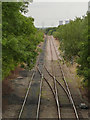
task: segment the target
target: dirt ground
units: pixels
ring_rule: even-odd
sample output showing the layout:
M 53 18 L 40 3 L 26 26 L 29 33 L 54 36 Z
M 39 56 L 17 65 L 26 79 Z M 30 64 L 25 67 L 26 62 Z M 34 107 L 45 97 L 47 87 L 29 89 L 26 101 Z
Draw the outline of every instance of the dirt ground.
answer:
M 12 74 L 12 76 L 11 74 L 9 79 L 9 77 L 3 81 L 2 90 L 3 88 L 2 97 L 3 95 L 2 100 L 2 109 L 3 107 L 2 116 L 4 118 L 17 118 L 17 117 L 19 113 L 19 111 L 21 107 L 21 105 L 23 101 L 28 85 L 30 80 L 29 78 L 31 75 L 31 71 L 30 73 L 27 71 L 23 69 L 19 68 L 17 68 L 15 72 L 14 70 L 15 74 L 14 78 L 13 75 L 12 77 L 13 73 Z
M 10 94 L 13 90 L 12 86 L 11 86 L 11 80 L 17 78 L 19 76 L 19 71 L 24 69 L 21 68 L 19 66 L 15 68 L 15 70 L 10 72 L 11 72 L 9 76 L 3 80 L 3 82 L 2 82 L 2 94 L 4 96 Z M 5 99 L 3 98 L 3 111 L 5 111 L 6 108 L 7 108 L 7 105 L 8 103 L 7 103 L 7 99 Z M 6 104 L 7 103 L 7 104 Z

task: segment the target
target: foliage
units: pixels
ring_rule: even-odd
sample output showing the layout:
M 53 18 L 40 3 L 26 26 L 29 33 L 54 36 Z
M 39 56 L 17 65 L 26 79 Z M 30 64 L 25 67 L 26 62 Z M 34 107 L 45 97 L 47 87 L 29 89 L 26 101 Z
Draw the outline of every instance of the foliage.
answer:
M 79 44 L 80 51 L 78 52 L 78 56 L 79 56 L 77 60 L 78 64 L 79 64 L 78 69 L 78 73 L 79 75 L 83 75 L 84 77 L 84 81 L 87 81 L 89 78 L 90 73 L 89 75 L 90 69 L 89 71 L 90 58 L 88 52 L 88 34 L 89 36 L 88 31 L 88 16 L 86 17 L 85 18 L 82 22 L 82 27 L 84 27 L 84 29 L 82 31 L 82 35 L 83 39 Z
M 26 17 L 21 14 L 21 12 L 24 12 L 25 14 L 25 10 L 27 13 L 26 5 L 27 5 L 26 3 L 4 2 L 2 5 L 2 21 L 3 19 L 2 26 L 2 57 L 2 61 L 3 69 L 2 67 L 3 78 L 9 75 L 10 71 L 14 70 L 17 65 L 25 63 L 30 70 L 34 65 L 36 60 L 37 53 L 36 49 L 38 44 L 43 40 L 43 33 L 39 32 L 34 26 L 33 21 L 34 23 L 34 19 L 30 17 Z
M 85 15 L 87 16 L 83 16 L 82 20 L 81 18 L 76 18 L 73 22 L 71 19 L 70 23 L 63 25 L 59 26 L 55 32 L 53 32 L 54 37 L 58 38 L 60 41 L 60 49 L 63 51 L 64 55 L 63 57 L 67 60 L 69 60 L 69 61 L 73 58 L 77 58 L 76 61 L 78 64 L 77 74 L 82 76 L 84 77 L 84 81 L 87 81 L 89 79 L 90 71 L 88 67 L 89 67 L 90 63 L 90 58 L 88 52 L 88 38 L 90 35 L 89 33 L 88 35 L 88 15 L 90 14 Z M 90 27 L 89 28 L 90 30 Z
M 55 27 L 49 27 L 51 28 L 46 28 L 45 33 L 51 35 L 52 35 L 54 31 L 56 31 L 57 28 Z

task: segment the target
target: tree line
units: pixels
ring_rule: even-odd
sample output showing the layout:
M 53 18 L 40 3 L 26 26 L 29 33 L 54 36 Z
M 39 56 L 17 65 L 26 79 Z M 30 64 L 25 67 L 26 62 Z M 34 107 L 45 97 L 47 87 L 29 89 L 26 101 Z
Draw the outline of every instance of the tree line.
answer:
M 88 47 L 88 39 L 90 35 L 89 32 L 90 28 L 89 23 L 90 15 L 88 12 L 87 15 L 83 16 L 82 18 L 78 18 L 78 17 L 73 20 L 69 20 L 71 21 L 67 24 L 62 25 L 58 26 L 53 32 L 53 29 L 50 29 L 50 31 L 46 30 L 49 34 L 51 33 L 55 38 L 59 39 L 60 43 L 60 50 L 62 51 L 62 55 L 65 60 L 69 61 L 74 60 L 77 64 L 77 74 L 84 77 L 83 82 L 87 85 L 89 79 L 90 73 L 89 64 L 90 66 L 90 57 L 88 53 L 89 53 L 88 50 L 89 50 Z
M 29 3 L 28 2 L 22 3 L 24 2 L 3 2 L 2 5 L 2 71 L 3 79 L 10 74 L 11 71 L 15 69 L 15 67 L 19 65 L 23 66 L 26 65 L 28 69 L 31 69 L 34 65 L 36 61 L 36 58 L 38 54 L 37 50 L 37 46 L 42 40 L 43 42 L 43 33 L 35 28 L 34 23 L 34 19 L 31 17 L 26 17 L 21 13 L 26 13 L 28 9 L 27 8 Z

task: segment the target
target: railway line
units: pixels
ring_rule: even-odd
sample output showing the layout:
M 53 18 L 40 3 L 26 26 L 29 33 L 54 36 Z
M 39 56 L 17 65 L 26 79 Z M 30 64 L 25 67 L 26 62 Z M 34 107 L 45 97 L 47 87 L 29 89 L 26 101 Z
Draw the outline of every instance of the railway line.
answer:
M 63 115 L 64 111 L 60 110 L 63 111 L 61 113 L 61 115 L 62 113 L 61 118 L 64 116 L 65 117 L 66 116 L 66 118 L 70 118 L 68 117 L 72 116 L 70 117 L 79 120 L 79 117 L 75 104 L 70 91 L 68 84 L 65 79 L 64 73 L 62 69 L 59 61 L 59 57 L 56 50 L 55 46 L 53 42 L 53 39 L 48 41 L 50 41 L 50 45 L 51 43 L 55 51 L 58 61 L 58 65 L 56 66 L 58 66 L 60 71 L 57 72 L 62 74 L 61 75 L 62 78 L 60 82 L 56 79 L 56 74 L 53 75 L 53 73 L 51 74 L 45 66 L 44 64 L 44 66 L 46 70 L 51 77 L 56 80 L 57 84 L 57 87 L 59 85 L 58 90 L 59 92 L 58 96 L 59 94 L 59 101 L 61 106 L 61 110 L 63 108 L 63 99 L 66 99 L 65 100 L 67 99 L 65 98 L 66 96 L 68 101 L 65 101 L 64 105 L 65 103 L 69 103 L 67 104 L 69 108 L 70 109 L 66 109 L 68 110 L 71 109 L 72 107 L 73 111 L 70 110 L 69 115 L 65 115 Z M 62 100 L 62 104 L 60 101 L 61 101 L 61 97 L 63 97 L 64 96 L 64 97 Z M 54 70 L 55 71 L 56 71 L 55 69 L 56 65 L 55 67 L 53 63 Z M 65 94 L 65 95 L 62 95 L 63 91 Z M 51 58 L 52 62 L 53 62 L 53 58 Z M 61 94 L 60 91 L 62 90 L 63 90 Z M 52 49 L 51 46 L 50 49 Z M 61 86 L 61 89 L 59 89 L 60 88 Z M 74 116 L 73 114 L 74 111 Z M 52 44 L 51 42 L 52 40 Z M 66 112 L 64 113 L 66 114 Z M 52 50 L 51 51 L 52 53 Z M 61 84 L 62 83 L 64 84 Z M 70 114 L 71 112 L 71 115 Z
M 55 76 L 51 77 L 53 78 L 54 86 L 55 96 L 57 103 L 57 108 L 58 114 L 58 118 L 61 120 L 61 112 L 59 100 L 58 95 L 57 87 L 55 75 L 54 69 L 53 62 L 53 54 L 51 46 L 51 42 L 50 41 L 50 46 L 51 58 L 51 65 L 52 69 L 51 67 L 52 71 L 52 74 Z
M 41 110 L 40 111 L 42 104 L 41 102 L 42 98 L 42 90 L 43 82 L 44 80 L 47 84 L 53 96 L 56 107 L 57 113 L 57 118 L 58 120 L 62 120 L 64 118 L 69 118 L 77 120 L 80 120 L 79 117 L 75 104 L 73 99 L 67 82 L 66 82 L 64 74 L 59 61 L 59 57 L 56 50 L 55 46 L 53 42 L 53 38 L 50 38 L 49 42 L 50 46 L 51 58 L 51 73 L 47 68 L 47 67 L 45 63 L 45 53 L 47 37 L 46 38 L 43 47 L 43 51 L 40 55 L 37 62 L 36 66 L 31 79 L 29 83 L 29 85 L 23 102 L 21 108 L 19 112 L 18 120 L 20 120 L 22 118 L 35 118 L 37 120 L 40 118 L 40 114 Z M 60 74 L 61 78 L 61 79 L 59 82 L 57 72 L 55 69 L 55 66 L 53 58 L 53 53 L 52 49 L 53 49 L 56 55 L 58 63 L 57 66 L 59 69 Z M 52 84 L 51 84 L 49 79 L 46 78 L 48 77 L 44 75 L 43 71 L 45 71 L 52 80 Z M 66 115 L 65 108 L 68 111 Z M 46 117 L 47 119 L 47 116 Z

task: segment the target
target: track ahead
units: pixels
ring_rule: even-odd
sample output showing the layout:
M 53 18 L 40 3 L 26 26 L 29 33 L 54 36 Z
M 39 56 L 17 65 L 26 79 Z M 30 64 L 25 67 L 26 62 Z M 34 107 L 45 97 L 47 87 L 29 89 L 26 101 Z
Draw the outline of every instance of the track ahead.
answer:
M 55 99 L 57 110 L 58 119 L 61 120 L 62 118 L 61 110 L 62 108 L 60 105 L 60 99 L 57 86 L 61 87 L 69 100 L 69 102 L 71 102 L 73 110 L 75 116 L 75 120 L 79 120 L 79 118 L 78 113 L 76 108 L 71 94 L 67 83 L 65 79 L 65 77 L 59 62 L 58 63 L 58 67 L 59 65 L 62 74 L 62 78 L 65 84 L 65 86 L 64 86 L 56 79 L 55 74 L 56 74 L 54 70 L 53 61 L 53 57 L 52 48 L 50 47 L 51 53 L 52 69 L 52 74 L 49 72 L 44 63 L 45 55 L 46 42 L 47 38 L 46 37 L 42 50 L 43 50 L 39 57 L 38 61 L 31 79 L 26 93 L 25 98 L 22 104 L 19 115 L 19 119 L 22 118 L 32 118 L 39 119 L 40 109 L 41 98 L 42 90 L 42 83 L 44 79 L 46 82 L 53 94 L 54 99 Z M 50 85 L 48 81 L 45 77 L 42 72 L 44 67 L 45 67 L 46 70 L 51 77 L 52 77 L 54 85 L 54 88 Z M 53 42 L 53 40 L 50 41 L 50 45 L 51 47 L 51 43 L 52 44 L 56 54 L 57 58 L 59 59 L 58 55 L 56 51 L 55 46 Z

